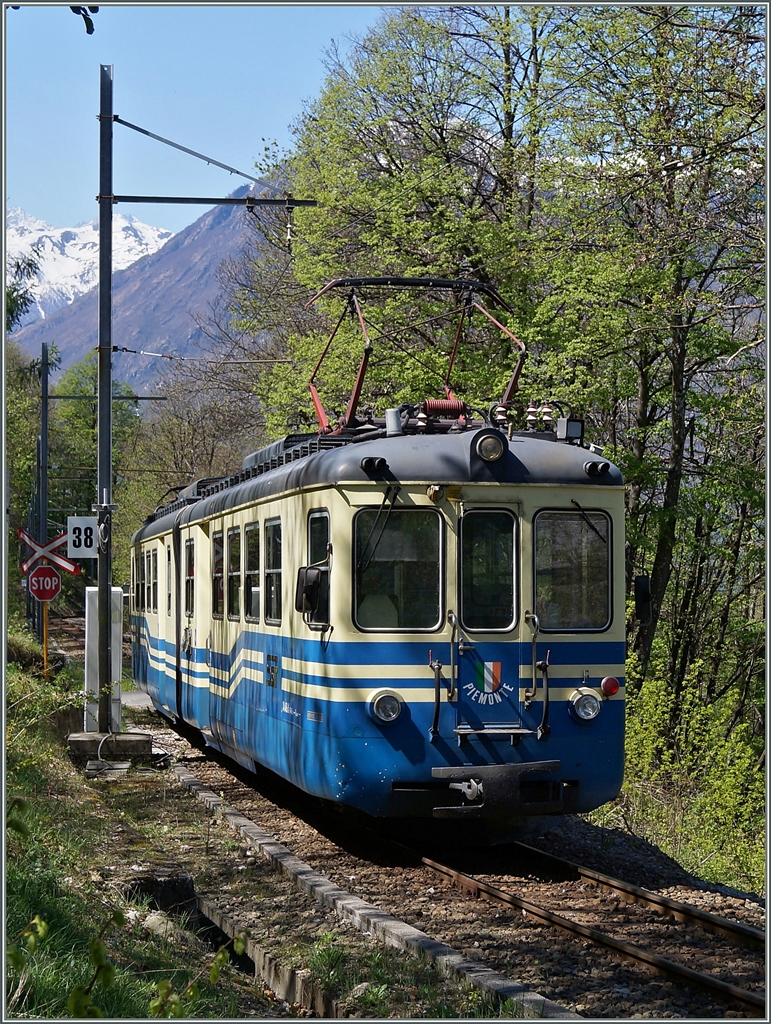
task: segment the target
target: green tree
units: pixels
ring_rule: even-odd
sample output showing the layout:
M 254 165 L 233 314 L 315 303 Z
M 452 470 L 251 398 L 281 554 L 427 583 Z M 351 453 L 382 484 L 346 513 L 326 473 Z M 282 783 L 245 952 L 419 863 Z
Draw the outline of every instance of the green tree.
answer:
M 516 310 L 512 325 L 532 353 L 521 382 L 530 396 L 565 401 L 585 419 L 627 475 L 628 579 L 647 571 L 653 585 L 654 620 L 631 633 L 639 683 L 663 664 L 676 694 L 696 685 L 698 664 L 718 673 L 704 691 L 705 700 L 735 700 L 735 709 L 747 707 L 745 691 L 756 691 L 760 579 L 756 567 L 762 527 L 762 478 L 763 226 L 763 7 L 608 7 L 466 7 L 389 12 L 344 58 L 332 48 L 325 87 L 296 123 L 297 148 L 278 169 L 291 193 L 318 198 L 319 210 L 297 210 L 291 264 L 275 219 L 261 218 L 262 235 L 249 262 L 233 273 L 228 337 L 282 359 L 254 379 L 273 433 L 288 421 L 313 422 L 305 386 L 335 315 L 329 305 L 277 327 L 289 299 L 306 298 L 330 277 L 371 274 L 470 274 L 497 283 Z M 416 310 L 396 301 L 365 309 L 375 348 L 366 401 L 394 404 L 433 381 L 453 339 L 444 324 L 428 325 L 411 349 L 392 340 L 393 324 Z M 477 331 L 458 370 L 459 394 L 477 400 L 494 396 L 506 377 L 508 356 L 484 330 Z M 362 344 L 358 332 L 343 325 L 339 348 L 325 369 L 324 388 L 334 409 L 344 404 Z M 680 726 L 676 701 L 666 731 L 672 737 Z M 385 368 L 388 355 L 399 357 L 396 371 Z M 735 413 L 737 387 L 742 393 L 741 413 Z
M 304 302 L 330 277 L 387 273 L 457 277 L 466 274 L 498 285 L 528 322 L 531 260 L 522 241 L 533 230 L 535 197 L 549 188 L 536 177 L 552 173 L 540 150 L 558 144 L 540 112 L 555 87 L 543 55 L 569 15 L 541 7 L 515 12 L 509 8 L 461 8 L 425 14 L 413 8 L 388 15 L 343 59 L 334 47 L 328 53 L 326 86 L 296 124 L 297 149 L 276 170 L 292 194 L 316 198 L 318 209 L 296 211 L 291 264 L 274 214 L 260 213 L 257 237 L 248 262 L 231 268 L 224 352 L 235 335 L 261 346 L 267 355 L 289 360 L 259 375 L 256 384 L 273 434 L 288 422 L 311 424 L 314 420 L 305 384 L 338 313 L 322 302 L 302 319 L 286 312 Z M 380 408 L 422 392 L 427 383 L 439 395 L 454 332 L 445 321 L 429 322 L 437 307 L 424 306 L 426 326 L 410 344 L 393 336 L 395 322 L 415 316 L 414 297 L 393 296 L 387 304 L 369 303 L 365 314 L 375 347 L 365 399 Z M 501 345 L 500 335 L 479 321 L 456 368 L 455 391 L 475 404 L 500 392 L 509 374 L 513 353 Z M 361 335 L 344 324 L 324 369 L 324 392 L 334 408 L 342 412 L 350 389 L 350 364 L 361 357 Z
M 9 553 L 8 580 L 9 608 L 20 611 L 18 560 L 19 543 L 15 532 L 20 528 L 27 526 L 27 510 L 33 494 L 36 464 L 36 439 L 39 429 L 39 406 L 40 400 L 39 381 L 26 353 L 14 342 L 5 341 L 5 462 L 8 474 L 9 494 L 8 537 Z
M 34 303 L 33 284 L 40 271 L 39 258 L 39 252 L 33 247 L 30 253 L 25 256 L 11 258 L 6 261 L 5 320 L 6 334 L 10 333 L 19 326 L 25 314 Z
M 184 487 L 199 479 L 220 477 L 239 471 L 244 457 L 264 442 L 264 421 L 252 388 L 245 394 L 231 386 L 232 362 L 208 364 L 188 370 L 183 367 L 166 374 L 159 389 L 159 398 L 129 432 L 122 447 L 121 461 L 116 474 L 116 501 L 118 508 L 113 521 L 115 542 L 115 580 L 129 580 L 129 538 L 146 517 L 160 505 L 170 500 Z
M 97 353 L 92 353 L 63 372 L 50 389 L 49 418 L 49 518 L 59 529 L 66 529 L 66 518 L 71 515 L 91 515 L 96 500 L 97 450 Z M 140 424 L 137 406 L 131 387 L 119 381 L 113 381 L 113 420 L 112 433 L 113 455 L 113 487 L 117 504 L 120 504 L 120 483 L 126 467 L 127 457 Z M 127 578 L 128 541 L 113 544 L 114 579 Z M 68 588 L 77 590 L 82 583 L 67 579 Z

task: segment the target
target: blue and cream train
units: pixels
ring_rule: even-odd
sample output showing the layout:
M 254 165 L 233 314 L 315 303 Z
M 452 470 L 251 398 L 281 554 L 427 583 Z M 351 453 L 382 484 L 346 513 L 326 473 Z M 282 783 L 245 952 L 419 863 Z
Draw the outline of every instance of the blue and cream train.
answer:
M 382 818 L 473 819 L 479 838 L 506 837 L 532 818 L 594 809 L 619 794 L 623 773 L 625 620 L 624 555 L 624 491 L 621 473 L 583 441 L 583 424 L 567 416 L 538 423 L 534 404 L 526 430 L 512 429 L 512 387 L 488 416 L 473 412 L 452 396 L 387 410 L 384 420 L 357 418 L 354 400 L 340 426 L 330 429 L 319 402 L 320 432 L 287 436 L 245 459 L 241 472 L 224 480 L 197 482 L 151 516 L 132 539 L 131 625 L 134 679 L 162 714 L 200 730 L 208 743 L 248 768 L 263 764 L 311 795 Z M 440 282 L 464 288 L 477 310 L 487 287 L 465 282 Z M 334 283 L 355 296 L 359 278 Z

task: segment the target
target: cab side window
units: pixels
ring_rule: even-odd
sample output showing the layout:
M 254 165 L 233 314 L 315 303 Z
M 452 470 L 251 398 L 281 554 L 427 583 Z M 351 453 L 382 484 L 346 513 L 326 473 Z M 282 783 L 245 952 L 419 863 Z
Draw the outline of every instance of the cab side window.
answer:
M 329 623 L 329 545 L 330 539 L 329 516 L 326 511 L 311 512 L 308 521 L 308 564 L 319 568 L 322 572 L 318 603 L 315 611 L 309 615 L 309 623 L 325 624 Z
M 154 548 L 152 552 L 152 587 L 151 591 L 152 603 L 152 608 L 153 612 L 158 612 L 158 553 L 157 548 Z

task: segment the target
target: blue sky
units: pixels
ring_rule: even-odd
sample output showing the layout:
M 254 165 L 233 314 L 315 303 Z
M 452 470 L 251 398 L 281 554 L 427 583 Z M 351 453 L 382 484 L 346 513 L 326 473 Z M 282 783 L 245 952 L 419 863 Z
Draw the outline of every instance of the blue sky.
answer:
M 67 5 L 22 4 L 19 10 L 4 9 L 5 146 L 4 189 L 6 206 L 17 206 L 57 227 L 73 226 L 97 217 L 99 76 L 101 64 L 114 65 L 114 113 L 127 121 L 251 175 L 267 141 L 291 147 L 290 123 L 301 113 L 303 102 L 317 95 L 324 81 L 323 55 L 333 38 L 345 48 L 350 35 L 361 35 L 379 20 L 385 4 L 107 4 L 93 17 L 95 32 L 90 37 Z M 225 196 L 245 181 L 117 124 L 114 129 L 114 186 L 115 194 Z M 206 207 L 122 204 L 115 211 L 176 232 L 199 217 Z

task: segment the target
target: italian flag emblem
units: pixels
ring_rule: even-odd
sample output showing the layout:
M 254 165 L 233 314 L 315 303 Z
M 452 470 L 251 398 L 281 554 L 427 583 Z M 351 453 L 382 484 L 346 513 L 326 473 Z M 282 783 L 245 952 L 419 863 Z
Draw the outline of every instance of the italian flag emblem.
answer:
M 478 662 L 476 669 L 475 687 L 482 693 L 493 693 L 497 691 L 501 684 L 501 662 Z

